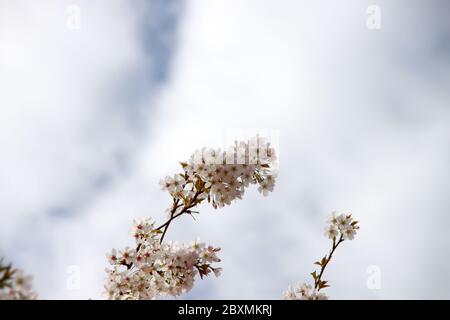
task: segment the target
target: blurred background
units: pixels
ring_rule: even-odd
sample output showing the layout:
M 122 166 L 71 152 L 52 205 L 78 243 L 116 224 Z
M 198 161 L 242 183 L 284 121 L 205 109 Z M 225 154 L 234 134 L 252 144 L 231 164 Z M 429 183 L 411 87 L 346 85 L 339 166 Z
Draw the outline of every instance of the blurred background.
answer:
M 279 299 L 288 285 L 309 280 L 314 262 L 325 254 L 330 244 L 323 234 L 326 218 L 332 210 L 350 212 L 360 220 L 361 229 L 354 241 L 343 243 L 325 275 L 331 286 L 327 291 L 333 299 L 449 299 L 450 205 L 450 62 L 450 3 L 446 1 L 296 1 L 214 1 L 127 1 L 111 0 L 83 1 L 22 1 L 0 0 L 0 255 L 34 276 L 35 290 L 45 299 L 102 299 L 106 251 L 134 244 L 129 232 L 134 218 L 148 215 L 162 222 L 171 199 L 157 185 L 160 178 L 179 171 L 178 161 L 186 160 L 196 148 L 222 146 L 228 139 L 256 131 L 273 138 L 279 153 L 279 177 L 275 192 L 264 198 L 252 187 L 243 199 L 220 211 L 203 204 L 196 222 L 185 216 L 172 225 L 166 239 L 189 240 L 197 237 L 222 248 L 223 276 L 198 281 L 194 289 L 183 298 Z

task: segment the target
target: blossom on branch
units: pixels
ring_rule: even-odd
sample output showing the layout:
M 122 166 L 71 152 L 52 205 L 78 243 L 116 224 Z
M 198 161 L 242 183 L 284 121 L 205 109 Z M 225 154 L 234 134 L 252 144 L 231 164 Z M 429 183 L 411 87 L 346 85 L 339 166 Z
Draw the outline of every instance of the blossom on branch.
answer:
M 284 299 L 289 300 L 328 300 L 328 296 L 322 292 L 318 292 L 318 290 L 312 288 L 312 286 L 305 283 L 294 286 L 296 287 L 289 286 L 287 290 L 284 294 Z
M 321 259 L 321 260 L 314 263 L 320 267 L 320 271 L 313 271 L 311 275 L 314 281 L 314 286 L 305 283 L 294 286 L 296 287 L 289 286 L 287 290 L 284 294 L 284 299 L 289 300 L 327 300 L 328 296 L 319 290 L 321 290 L 329 286 L 327 281 L 322 280 L 322 276 L 336 249 L 340 244 L 346 240 L 353 240 L 356 233 L 359 228 L 358 221 L 354 220 L 350 214 L 337 214 L 333 212 L 328 220 L 328 224 L 325 229 L 324 233 L 326 237 L 332 240 L 332 246 L 330 252 Z
M 166 222 L 157 227 L 151 219 L 136 220 L 132 232 L 136 245 L 135 249 L 128 247 L 118 252 L 115 248 L 106 256 L 113 269 L 106 269 L 108 275 L 105 284 L 106 294 L 109 299 L 134 300 L 153 299 L 164 296 L 177 296 L 192 290 L 197 274 L 202 278 L 213 273 L 217 278 L 223 270 L 214 264 L 220 261 L 217 254 L 220 249 L 197 241 L 187 244 L 180 244 L 176 242 L 163 243 L 168 228 L 174 219 L 186 214 L 191 215 L 199 212 L 192 210 L 206 200 L 216 209 L 230 204 L 233 200 L 242 198 L 245 188 L 252 184 L 258 184 L 260 192 L 265 195 L 274 189 L 276 176 L 275 167 L 275 150 L 262 138 L 258 136 L 248 141 L 236 142 L 234 146 L 225 150 L 204 148 L 195 152 L 187 162 L 181 162 L 183 172 L 163 178 L 160 182 L 161 188 L 172 196 L 172 205 L 168 210 L 169 216 Z
M 28 275 L 25 275 L 23 271 L 19 269 L 14 269 L 11 264 L 7 265 L 3 265 L 3 259 L 0 259 L 0 300 L 33 300 L 37 299 L 37 294 L 33 291 L 32 286 L 32 277 Z
M 160 181 L 160 185 L 176 199 L 181 199 L 187 205 L 194 203 L 198 204 L 206 198 L 216 209 L 230 204 L 233 200 L 242 198 L 246 187 L 252 184 L 259 184 L 258 190 L 265 196 L 274 189 L 276 177 L 275 164 L 276 157 L 274 148 L 263 138 L 257 136 L 247 141 L 234 142 L 236 144 L 226 150 L 207 148 L 195 151 L 188 161 L 181 163 L 184 173 L 168 176 Z
M 195 275 L 208 276 L 212 271 L 217 277 L 222 269 L 213 266 L 213 263 L 220 262 L 217 253 L 220 249 L 195 241 L 189 244 L 180 244 L 176 242 L 160 243 L 161 232 L 154 228 L 154 223 L 146 219 L 140 221 L 136 221 L 133 230 L 137 245 L 136 249 L 126 248 L 118 253 L 114 248 L 107 256 L 112 268 L 107 270 L 108 278 L 105 286 L 107 297 L 111 299 L 130 299 L 137 300 L 154 299 L 161 296 L 177 296 L 190 290 L 194 286 Z

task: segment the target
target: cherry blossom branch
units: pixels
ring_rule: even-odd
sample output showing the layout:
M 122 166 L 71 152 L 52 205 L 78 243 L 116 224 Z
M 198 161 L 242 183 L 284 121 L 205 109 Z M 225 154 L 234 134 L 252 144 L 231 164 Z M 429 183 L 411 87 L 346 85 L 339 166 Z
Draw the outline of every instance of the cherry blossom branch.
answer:
M 175 214 L 176 210 L 182 206 L 179 203 L 180 199 L 173 196 L 173 205 L 171 210 L 169 219 L 164 223 L 158 227 L 153 230 L 159 231 L 163 228 L 162 234 L 159 241 L 161 245 L 167 232 L 168 228 L 173 220 L 182 215 L 186 213 L 190 213 L 190 209 L 197 205 L 197 204 L 201 202 L 197 202 L 197 197 L 205 191 L 202 187 L 201 189 L 197 191 L 193 198 L 191 205 L 185 205 L 181 211 Z M 127 263 L 123 262 L 121 263 L 127 267 L 127 269 L 131 269 L 133 266 L 133 262 Z M 136 248 L 136 252 L 138 253 L 140 249 L 142 244 L 138 244 Z M 185 185 L 183 185 L 184 190 Z
M 323 300 L 328 298 L 321 290 L 329 286 L 327 281 L 321 280 L 326 268 L 331 260 L 335 251 L 340 244 L 346 240 L 353 240 L 356 232 L 359 228 L 358 221 L 354 220 L 350 214 L 343 214 L 337 215 L 333 212 L 329 220 L 328 219 L 329 224 L 325 229 L 325 235 L 332 240 L 332 244 L 330 252 L 319 261 L 313 262 L 320 267 L 319 275 L 315 270 L 311 274 L 314 280 L 314 287 L 305 283 L 295 286 L 296 287 L 289 286 L 283 297 L 289 300 Z
M 328 286 L 326 281 L 321 280 L 326 267 L 330 261 L 334 252 L 341 242 L 342 243 L 344 240 L 342 234 L 337 242 L 335 238 L 333 238 L 332 248 L 328 256 L 325 256 L 320 262 L 316 260 L 315 264 L 319 265 L 321 267 L 320 272 L 318 276 L 316 276 L 316 271 L 310 274 L 313 276 L 315 284 L 314 287 L 318 291 Z
M 204 148 L 195 152 L 187 162 L 181 162 L 183 173 L 167 177 L 160 181 L 162 188 L 172 196 L 172 205 L 169 210 L 168 220 L 156 228 L 152 219 L 136 220 L 133 232 L 136 243 L 135 249 L 126 248 L 118 252 L 114 249 L 107 256 L 113 268 L 109 270 L 105 286 L 107 296 L 111 299 L 152 299 L 162 296 L 177 296 L 191 289 L 197 274 L 202 278 L 212 273 L 219 277 L 221 269 L 212 264 L 221 261 L 216 254 L 220 249 L 195 241 L 189 244 L 179 244 L 175 242 L 163 243 L 172 222 L 183 214 L 199 213 L 192 209 L 206 200 L 216 209 L 229 205 L 236 199 L 241 199 L 246 188 L 251 184 L 259 184 L 258 191 L 264 195 L 273 190 L 276 178 L 275 165 L 275 151 L 262 137 L 258 136 L 248 141 L 237 143 L 226 151 Z
M 22 270 L 13 268 L 11 264 L 4 265 L 3 258 L 0 261 L 0 300 L 32 300 L 37 299 L 37 294 L 33 291 L 32 286 L 32 277 L 24 274 Z
M 175 213 L 179 207 L 178 205 L 179 201 L 179 198 L 175 199 L 174 197 L 174 204 L 172 209 L 170 213 L 170 218 L 164 223 L 160 226 L 155 229 L 158 230 L 164 229 L 160 240 L 160 243 L 162 243 L 165 235 L 172 221 L 178 217 L 186 213 L 191 213 L 190 209 L 202 202 L 197 202 L 198 197 L 205 191 L 202 187 L 201 189 L 196 192 L 194 196 L 190 205 L 184 206 L 183 207 L 183 208 L 179 213 L 175 214 Z
M 163 227 L 164 229 L 160 239 L 160 243 L 162 243 L 169 226 L 171 222 L 175 219 L 174 216 L 175 213 L 178 207 L 178 199 L 174 200 L 174 204 L 172 209 L 170 213 L 170 217 L 168 221 L 159 227 L 158 226 L 157 230 L 161 230 Z M 184 212 L 184 210 L 182 210 L 179 214 L 178 216 L 183 214 Z

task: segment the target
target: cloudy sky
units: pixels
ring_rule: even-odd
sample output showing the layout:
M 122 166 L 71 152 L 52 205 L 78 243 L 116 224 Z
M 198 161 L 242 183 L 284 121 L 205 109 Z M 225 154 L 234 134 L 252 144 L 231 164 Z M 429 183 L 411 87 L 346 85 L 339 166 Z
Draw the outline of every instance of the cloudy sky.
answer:
M 450 298 L 449 260 L 450 188 L 450 61 L 450 4 L 446 1 L 338 1 L 215 1 L 136 1 L 103 0 L 91 1 L 22 1 L 0 0 L 0 254 L 34 276 L 35 287 L 42 298 L 71 299 L 102 298 L 106 251 L 133 244 L 129 232 L 134 217 L 151 216 L 161 222 L 171 199 L 158 188 L 159 179 L 178 170 L 178 161 L 185 160 L 192 151 L 203 146 L 223 146 L 228 140 L 259 132 L 273 139 L 279 152 L 279 179 L 274 193 L 264 199 L 253 187 L 242 200 L 220 211 L 203 205 L 197 221 L 183 217 L 169 229 L 168 238 L 176 240 L 202 239 L 222 248 L 224 276 L 200 281 L 185 298 L 247 298 L 278 299 L 289 284 L 306 281 L 315 261 L 325 254 L 329 244 L 323 236 L 324 221 L 332 210 L 352 212 L 360 221 L 361 229 L 356 239 L 340 248 L 326 275 L 331 285 L 327 292 L 335 299 L 375 299 Z M 379 286 L 367 286 L 376 278 Z

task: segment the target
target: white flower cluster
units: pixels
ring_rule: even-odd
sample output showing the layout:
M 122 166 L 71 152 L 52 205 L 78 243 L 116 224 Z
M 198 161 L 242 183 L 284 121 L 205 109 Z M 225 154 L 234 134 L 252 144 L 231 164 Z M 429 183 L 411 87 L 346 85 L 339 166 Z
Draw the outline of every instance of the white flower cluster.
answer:
M 216 209 L 230 204 L 233 200 L 242 198 L 245 188 L 252 184 L 259 184 L 258 191 L 265 195 L 274 190 L 276 176 L 275 167 L 276 156 L 274 148 L 263 138 L 257 136 L 247 141 L 235 142 L 235 145 L 224 151 L 220 149 L 204 148 L 195 152 L 187 163 L 182 163 L 184 174 L 176 174 L 173 178 L 169 176 L 160 181 L 163 190 L 167 190 L 174 198 L 181 197 L 186 204 L 195 201 L 200 202 L 206 198 Z
M 329 299 L 327 295 L 315 289 L 310 285 L 304 283 L 296 286 L 295 287 L 289 286 L 287 290 L 284 294 L 284 299 L 287 300 L 327 300 Z
M 0 260 L 0 300 L 33 300 L 37 299 L 37 294 L 33 291 L 32 286 L 32 277 L 28 275 L 25 275 L 23 271 L 19 269 L 13 269 L 10 265 L 4 266 Z
M 167 190 L 173 198 L 172 206 L 168 209 L 169 217 L 165 223 L 156 228 L 150 219 L 135 221 L 133 235 L 136 241 L 136 249 L 126 248 L 119 252 L 114 249 L 108 256 L 113 269 L 107 269 L 108 276 L 105 286 L 107 296 L 111 299 L 152 299 L 162 296 L 176 296 L 189 291 L 193 286 L 197 274 L 202 278 L 212 273 L 219 277 L 222 269 L 212 265 L 220 260 L 217 256 L 218 249 L 196 241 L 189 244 L 179 244 L 175 242 L 163 243 L 164 237 L 171 222 L 179 216 L 199 212 L 191 210 L 206 200 L 216 208 L 231 204 L 232 201 L 243 196 L 245 188 L 252 184 L 258 184 L 260 192 L 264 195 L 273 190 L 276 178 L 275 165 L 275 150 L 263 139 L 258 136 L 246 142 L 235 142 L 234 146 L 225 150 L 204 148 L 195 152 L 187 162 L 182 163 L 183 173 L 167 177 L 160 181 L 163 190 Z
M 221 249 L 206 245 L 197 240 L 189 244 L 180 244 L 173 242 L 160 244 L 161 232 L 154 228 L 154 223 L 149 219 L 139 220 L 134 223 L 133 234 L 137 245 L 136 249 L 126 248 L 118 253 L 114 248 L 108 256 L 109 261 L 113 268 L 107 270 L 108 275 L 105 286 L 107 297 L 111 299 L 130 300 L 139 300 L 154 299 L 161 296 L 177 296 L 192 289 L 197 273 L 202 278 L 212 273 L 219 277 L 222 268 L 213 267 L 212 263 L 221 262 L 216 253 Z
M 354 220 L 350 214 L 341 214 L 337 215 L 337 213 L 333 212 L 328 220 L 328 224 L 326 228 L 324 233 L 328 238 L 332 239 L 336 239 L 353 240 L 356 233 L 359 228 L 358 221 Z

